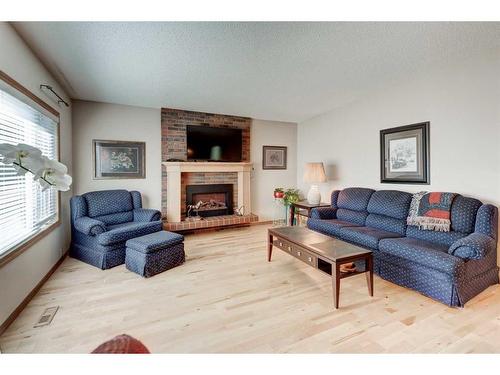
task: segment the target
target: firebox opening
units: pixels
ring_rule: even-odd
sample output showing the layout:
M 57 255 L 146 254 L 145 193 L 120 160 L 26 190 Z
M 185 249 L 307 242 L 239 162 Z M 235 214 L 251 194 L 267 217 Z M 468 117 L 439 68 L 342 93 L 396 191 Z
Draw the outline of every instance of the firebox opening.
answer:
M 205 184 L 203 185 L 190 185 L 186 186 L 186 207 L 192 205 L 197 207 L 190 212 L 191 217 L 197 214 L 202 217 L 216 216 L 233 214 L 233 184 Z

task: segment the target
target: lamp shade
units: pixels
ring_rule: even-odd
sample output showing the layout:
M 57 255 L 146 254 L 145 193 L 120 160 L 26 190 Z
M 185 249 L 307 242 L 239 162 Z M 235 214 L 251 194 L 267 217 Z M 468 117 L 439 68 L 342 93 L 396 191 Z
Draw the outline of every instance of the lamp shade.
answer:
M 313 183 L 327 182 L 326 181 L 326 176 L 323 164 L 322 162 L 316 162 L 312 163 L 306 163 L 304 177 L 304 182 Z

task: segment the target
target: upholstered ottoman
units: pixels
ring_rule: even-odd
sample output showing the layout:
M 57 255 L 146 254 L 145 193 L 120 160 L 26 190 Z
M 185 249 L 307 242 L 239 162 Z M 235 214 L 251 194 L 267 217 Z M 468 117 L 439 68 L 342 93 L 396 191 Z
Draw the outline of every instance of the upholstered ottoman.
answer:
M 127 269 L 144 277 L 149 277 L 175 267 L 181 264 L 185 261 L 184 245 L 183 242 L 184 238 L 182 235 L 166 231 L 160 231 L 131 239 L 126 242 L 126 252 L 125 263 Z

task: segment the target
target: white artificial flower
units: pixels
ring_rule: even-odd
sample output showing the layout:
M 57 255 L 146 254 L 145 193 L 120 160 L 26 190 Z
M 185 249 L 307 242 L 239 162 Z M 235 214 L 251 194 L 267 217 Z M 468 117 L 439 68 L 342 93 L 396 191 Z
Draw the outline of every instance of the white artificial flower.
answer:
M 63 164 L 55 160 L 48 159 L 44 155 L 42 158 L 43 163 L 41 167 L 37 170 L 35 174 L 34 179 L 38 181 L 44 190 L 52 186 L 57 190 L 64 191 L 68 191 L 72 181 L 71 176 L 67 175 L 67 167 Z
M 3 157 L 3 158 L 2 162 L 7 165 L 12 164 L 16 158 L 18 149 L 15 145 L 10 144 L 6 143 L 2 143 L 1 145 L 0 143 L 0 153 Z
M 72 182 L 72 177 L 66 174 L 60 172 L 53 169 L 46 169 L 43 174 L 42 178 L 38 179 L 39 182 L 44 190 L 51 186 L 57 190 L 64 191 L 68 191 Z
M 3 157 L 2 162 L 7 165 L 12 164 L 19 175 L 23 175 L 27 172 L 34 173 L 34 180 L 39 182 L 43 191 L 53 186 L 56 190 L 65 191 L 69 190 L 73 178 L 67 174 L 67 167 L 56 160 L 52 160 L 43 155 L 41 151 L 37 148 L 26 144 L 21 144 L 15 145 L 4 143 L 0 145 L 0 153 Z
M 19 175 L 23 175 L 27 172 L 37 170 L 42 167 L 43 163 L 41 151 L 37 148 L 26 144 L 13 145 L 4 143 L 5 144 L 0 144 L 0 153 L 3 157 L 3 164 L 10 165 L 11 163 Z

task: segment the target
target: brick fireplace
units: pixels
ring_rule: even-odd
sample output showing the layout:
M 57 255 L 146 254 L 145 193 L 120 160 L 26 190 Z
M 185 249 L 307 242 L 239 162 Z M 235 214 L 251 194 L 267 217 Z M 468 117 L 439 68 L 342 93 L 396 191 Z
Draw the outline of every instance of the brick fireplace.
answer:
M 251 215 L 250 188 L 250 172 L 252 168 L 250 161 L 250 133 L 251 119 L 244 117 L 188 111 L 166 108 L 162 108 L 161 115 L 162 159 L 162 217 L 167 220 L 166 229 L 174 230 L 195 229 L 199 227 L 208 227 L 252 222 L 257 220 L 256 215 Z M 186 125 L 242 129 L 242 163 L 213 162 L 187 162 L 187 140 Z M 244 207 L 244 217 L 235 217 L 231 211 L 227 215 L 210 217 L 200 223 L 185 222 L 187 211 L 186 203 L 188 199 L 187 188 L 191 185 L 232 185 L 231 207 L 235 208 Z

